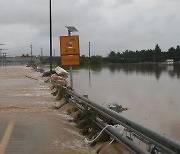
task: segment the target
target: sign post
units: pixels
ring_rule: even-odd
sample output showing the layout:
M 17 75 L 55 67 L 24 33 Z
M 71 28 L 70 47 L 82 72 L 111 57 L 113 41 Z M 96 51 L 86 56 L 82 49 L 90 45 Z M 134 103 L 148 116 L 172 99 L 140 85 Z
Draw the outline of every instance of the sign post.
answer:
M 70 85 L 72 89 L 73 87 L 73 83 L 72 70 L 72 66 L 76 66 L 80 65 L 80 57 L 79 40 L 79 36 L 72 36 L 71 37 L 70 32 L 74 32 L 68 29 L 68 36 L 60 36 L 60 43 L 61 59 L 61 65 L 64 66 L 70 66 Z

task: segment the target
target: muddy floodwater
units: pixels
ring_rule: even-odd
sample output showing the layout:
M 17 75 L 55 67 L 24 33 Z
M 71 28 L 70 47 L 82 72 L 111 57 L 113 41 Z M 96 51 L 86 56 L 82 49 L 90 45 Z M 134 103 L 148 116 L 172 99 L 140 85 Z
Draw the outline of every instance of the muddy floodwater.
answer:
M 96 66 L 89 68 L 80 68 L 74 67 L 73 72 L 73 79 L 74 89 L 78 92 L 82 94 L 88 94 L 89 98 L 100 104 L 112 104 L 117 103 L 129 108 L 127 111 L 122 113 L 125 116 L 160 133 L 180 141 L 180 95 L 180 64 L 169 65 L 159 64 L 121 64 L 117 65 Z
M 67 154 L 73 154 L 71 153 L 80 154 L 78 153 L 85 154 L 93 152 L 92 148 L 88 147 L 84 145 L 84 137 L 79 134 L 76 128 L 74 123 L 70 123 L 69 121 L 71 117 L 58 110 L 53 109 L 53 105 L 56 103 L 55 98 L 51 96 L 49 88 L 47 84 L 43 82 L 41 78 L 39 73 L 32 71 L 31 69 L 24 66 L 18 66 L 14 67 L 0 67 L 0 153 L 2 154 L 6 153 L 7 154 L 47 154 L 51 153 L 56 154 L 62 153 Z
M 28 154 L 53 153 L 78 154 L 95 153 L 96 150 L 85 143 L 84 136 L 80 135 L 75 125 L 72 121 L 70 116 L 66 115 L 62 109 L 58 110 L 53 108 L 57 102 L 51 94 L 48 84 L 43 81 L 41 74 L 23 66 L 10 66 L 6 67 L 0 67 L 0 153 Z M 160 133 L 180 141 L 180 111 L 180 97 L 179 93 L 180 89 L 180 64 L 169 65 L 155 64 L 121 64 L 117 65 L 96 66 L 89 68 L 87 67 L 83 68 L 73 67 L 73 86 L 76 92 L 82 94 L 87 94 L 89 98 L 99 104 L 106 105 L 115 103 L 128 108 L 128 110 L 121 113 L 123 115 L 135 121 Z M 125 153 L 123 149 L 120 145 L 112 144 L 103 153 Z
M 50 84 L 44 82 L 45 79 L 41 77 L 41 74 L 31 69 L 24 66 L 8 66 L 6 67 L 0 67 L 0 154 L 59 154 L 94 154 L 101 146 L 101 153 L 104 154 L 110 154 L 108 153 L 118 154 L 120 153 L 127 154 L 129 153 L 123 146 L 116 142 L 115 142 L 110 145 L 108 145 L 109 142 L 97 144 L 95 147 L 90 147 L 85 140 L 85 136 L 82 136 L 77 128 L 75 123 L 72 121 L 72 117 L 66 113 L 66 108 L 69 106 L 64 106 L 60 109 L 54 109 L 58 102 L 55 97 L 51 95 Z

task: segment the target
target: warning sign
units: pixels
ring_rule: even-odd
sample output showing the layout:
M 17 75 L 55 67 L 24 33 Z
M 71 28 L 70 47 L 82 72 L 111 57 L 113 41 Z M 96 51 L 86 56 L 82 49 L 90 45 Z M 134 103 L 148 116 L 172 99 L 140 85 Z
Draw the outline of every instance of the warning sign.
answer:
M 60 45 L 61 55 L 79 55 L 79 36 L 60 36 Z
M 64 66 L 76 66 L 80 64 L 80 57 L 79 40 L 79 36 L 60 36 L 60 44 L 61 60 L 61 65 Z
M 80 64 L 80 56 L 78 55 L 62 55 L 61 58 L 61 65 L 64 66 L 76 66 Z

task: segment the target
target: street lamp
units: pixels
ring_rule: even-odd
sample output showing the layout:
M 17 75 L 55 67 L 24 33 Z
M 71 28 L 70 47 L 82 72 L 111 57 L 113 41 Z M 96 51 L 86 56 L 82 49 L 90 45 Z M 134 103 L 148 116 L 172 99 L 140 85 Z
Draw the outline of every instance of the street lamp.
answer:
M 51 10 L 51 0 L 49 0 L 50 14 L 50 72 L 52 72 L 52 23 Z

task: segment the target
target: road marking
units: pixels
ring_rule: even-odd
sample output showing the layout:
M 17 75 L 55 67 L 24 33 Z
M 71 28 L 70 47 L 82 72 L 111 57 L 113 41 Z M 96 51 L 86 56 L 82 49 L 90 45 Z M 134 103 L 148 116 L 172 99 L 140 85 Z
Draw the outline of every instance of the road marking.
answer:
M 13 130 L 14 124 L 15 121 L 13 120 L 11 120 L 8 125 L 2 140 L 0 144 L 0 154 L 4 154 L 9 141 L 11 134 Z

